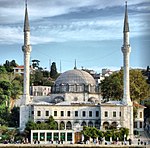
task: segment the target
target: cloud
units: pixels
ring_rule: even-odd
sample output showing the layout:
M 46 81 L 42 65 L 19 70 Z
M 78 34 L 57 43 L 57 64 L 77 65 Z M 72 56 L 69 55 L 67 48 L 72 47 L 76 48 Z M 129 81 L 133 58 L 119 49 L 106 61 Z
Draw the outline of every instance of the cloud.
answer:
M 122 37 L 123 20 L 124 14 L 123 15 L 124 10 L 122 10 L 124 3 L 124 1 L 116 0 L 115 1 L 109 0 L 108 1 L 104 0 L 98 1 L 100 0 L 78 0 L 74 1 L 70 0 L 64 0 L 66 1 L 58 0 L 53 1 L 45 0 L 44 2 L 40 0 L 30 0 L 28 5 L 29 13 L 29 17 L 31 29 L 31 44 L 42 44 L 52 42 L 78 41 L 95 41 L 106 40 L 121 39 Z M 11 44 L 23 44 L 23 34 L 22 30 L 24 15 L 24 6 L 23 1 L 18 0 L 14 0 L 14 4 L 9 0 L 0 0 L 0 17 L 1 21 L 0 32 L 1 34 L 0 39 L 0 43 Z M 149 33 L 149 21 L 143 19 L 150 17 L 150 13 L 144 13 L 143 11 L 145 7 L 148 12 L 149 6 L 148 0 L 133 0 L 128 2 L 130 10 L 129 13 L 129 18 L 131 34 L 131 37 L 141 36 Z M 147 2 L 147 5 L 144 3 Z
M 61 15 L 68 14 L 72 12 L 76 12 L 82 10 L 81 8 L 89 9 L 90 8 L 91 10 L 100 9 L 104 9 L 108 7 L 124 6 L 124 0 L 114 0 L 116 1 L 108 0 L 100 0 L 102 1 L 96 0 L 74 0 L 76 1 L 70 0 L 63 0 L 65 1 L 59 0 L 50 1 L 48 0 L 44 0 L 44 2 L 40 0 L 31 0 L 29 1 L 28 2 L 28 7 L 30 15 L 31 20 L 38 20 L 42 19 L 46 17 L 52 17 Z M 16 0 L 0 0 L 0 16 L 1 24 L 12 23 L 21 23 L 24 15 L 24 1 Z M 148 0 L 133 0 L 128 2 L 129 5 L 135 5 L 139 4 L 150 1 Z

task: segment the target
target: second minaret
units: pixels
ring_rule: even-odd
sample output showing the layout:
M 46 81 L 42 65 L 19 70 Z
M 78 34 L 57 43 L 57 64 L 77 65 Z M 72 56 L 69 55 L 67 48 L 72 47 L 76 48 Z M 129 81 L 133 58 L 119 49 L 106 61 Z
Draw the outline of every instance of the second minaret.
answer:
M 126 105 L 132 105 L 132 103 L 130 97 L 130 87 L 129 83 L 130 85 L 129 80 L 130 82 L 129 75 L 129 58 L 131 50 L 130 44 L 129 41 L 129 29 L 128 16 L 127 7 L 127 3 L 126 1 L 125 16 L 124 20 L 124 24 L 123 35 L 124 33 L 123 40 L 123 45 L 121 49 L 123 53 L 123 60 L 124 76 L 123 81 L 124 85 L 124 89 L 122 90 L 124 90 L 123 97 L 123 103 Z
M 24 82 L 23 89 L 24 87 L 23 94 L 22 105 L 29 104 L 30 98 L 30 93 L 29 89 L 30 85 L 30 55 L 31 51 L 30 40 L 30 31 L 29 22 L 28 15 L 27 6 L 27 2 L 26 4 L 25 13 L 24 28 L 24 46 L 23 44 L 22 49 L 24 53 Z

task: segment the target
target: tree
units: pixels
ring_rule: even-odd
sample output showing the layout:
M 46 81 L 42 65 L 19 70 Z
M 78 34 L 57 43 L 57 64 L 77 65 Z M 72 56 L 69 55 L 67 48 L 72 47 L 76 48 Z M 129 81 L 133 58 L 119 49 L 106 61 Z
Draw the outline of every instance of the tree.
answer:
M 11 111 L 11 112 L 9 116 L 9 123 L 8 123 L 10 127 L 19 127 L 19 107 L 14 107 Z
M 6 60 L 5 64 L 3 65 L 6 69 L 7 72 L 13 72 L 13 68 L 17 66 L 16 62 L 15 61 L 15 60 L 10 61 Z
M 6 68 L 4 66 L 0 66 L 0 74 L 3 74 L 1 73 L 6 74 L 7 73 Z
M 47 123 L 48 123 L 49 127 L 49 129 L 54 130 L 58 129 L 58 126 L 56 122 L 53 117 L 54 116 L 50 116 Z
M 43 122 L 39 123 L 35 123 L 34 121 L 29 120 L 26 125 L 25 131 L 24 131 L 26 138 L 27 136 L 30 140 L 31 130 L 57 130 L 58 128 L 58 126 L 56 122 L 53 117 L 54 116 L 50 116 L 47 122 L 48 123 Z
M 36 60 L 32 60 L 32 65 L 33 69 L 37 68 L 38 70 L 39 66 L 39 62 L 41 61 L 34 59 Z
M 103 137 L 103 135 L 102 131 L 101 131 L 98 129 L 94 127 L 90 127 L 84 126 L 83 129 L 82 134 L 84 135 L 85 139 L 83 140 L 86 140 L 90 138 L 94 138 L 92 139 Z
M 103 99 L 106 99 L 119 100 L 123 98 L 123 71 L 121 70 L 118 72 L 113 74 L 108 77 L 107 77 L 103 80 L 101 84 L 101 88 Z M 132 69 L 131 71 L 130 69 L 130 96 L 132 101 L 136 100 L 139 101 L 146 98 L 150 95 L 150 88 L 146 82 L 145 78 L 143 76 L 141 71 L 139 70 Z
M 56 79 L 58 75 L 57 68 L 56 67 L 56 63 L 54 61 L 51 66 L 50 77 Z

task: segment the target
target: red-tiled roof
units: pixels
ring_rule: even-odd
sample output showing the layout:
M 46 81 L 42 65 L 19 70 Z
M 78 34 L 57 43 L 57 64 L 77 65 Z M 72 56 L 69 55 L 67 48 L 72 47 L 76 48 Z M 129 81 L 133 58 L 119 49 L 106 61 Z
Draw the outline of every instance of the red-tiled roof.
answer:
M 14 67 L 14 69 L 24 69 L 24 66 L 22 65 L 20 66 Z
M 140 108 L 147 108 L 145 106 L 138 104 L 140 103 L 134 102 L 133 101 L 133 106 Z

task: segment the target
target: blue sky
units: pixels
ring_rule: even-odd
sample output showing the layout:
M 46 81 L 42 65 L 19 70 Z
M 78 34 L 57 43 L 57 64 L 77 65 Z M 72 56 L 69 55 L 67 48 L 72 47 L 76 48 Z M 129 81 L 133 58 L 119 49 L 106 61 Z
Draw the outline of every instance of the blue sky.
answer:
M 60 71 L 60 62 L 61 60 L 62 71 L 73 69 L 75 58 L 77 61 L 77 69 L 82 67 L 94 70 L 98 72 L 103 68 L 109 68 L 113 70 L 119 69 L 123 64 L 121 49 L 122 44 L 124 11 L 124 0 L 58 0 L 28 0 L 28 10 L 30 23 L 32 51 L 31 56 L 31 60 L 36 59 L 40 60 L 40 66 L 49 68 L 49 61 L 56 62 L 58 71 Z M 18 64 L 23 65 L 23 54 L 22 50 L 23 40 L 23 27 L 25 6 L 23 0 L 0 0 L 0 64 L 3 64 L 7 60 L 11 60 L 15 59 Z M 130 58 L 130 66 L 134 68 L 137 67 L 141 67 L 146 68 L 147 65 L 150 65 L 149 57 L 150 53 L 150 33 L 150 4 L 149 0 L 130 0 L 128 3 L 128 8 L 130 32 L 131 55 Z

